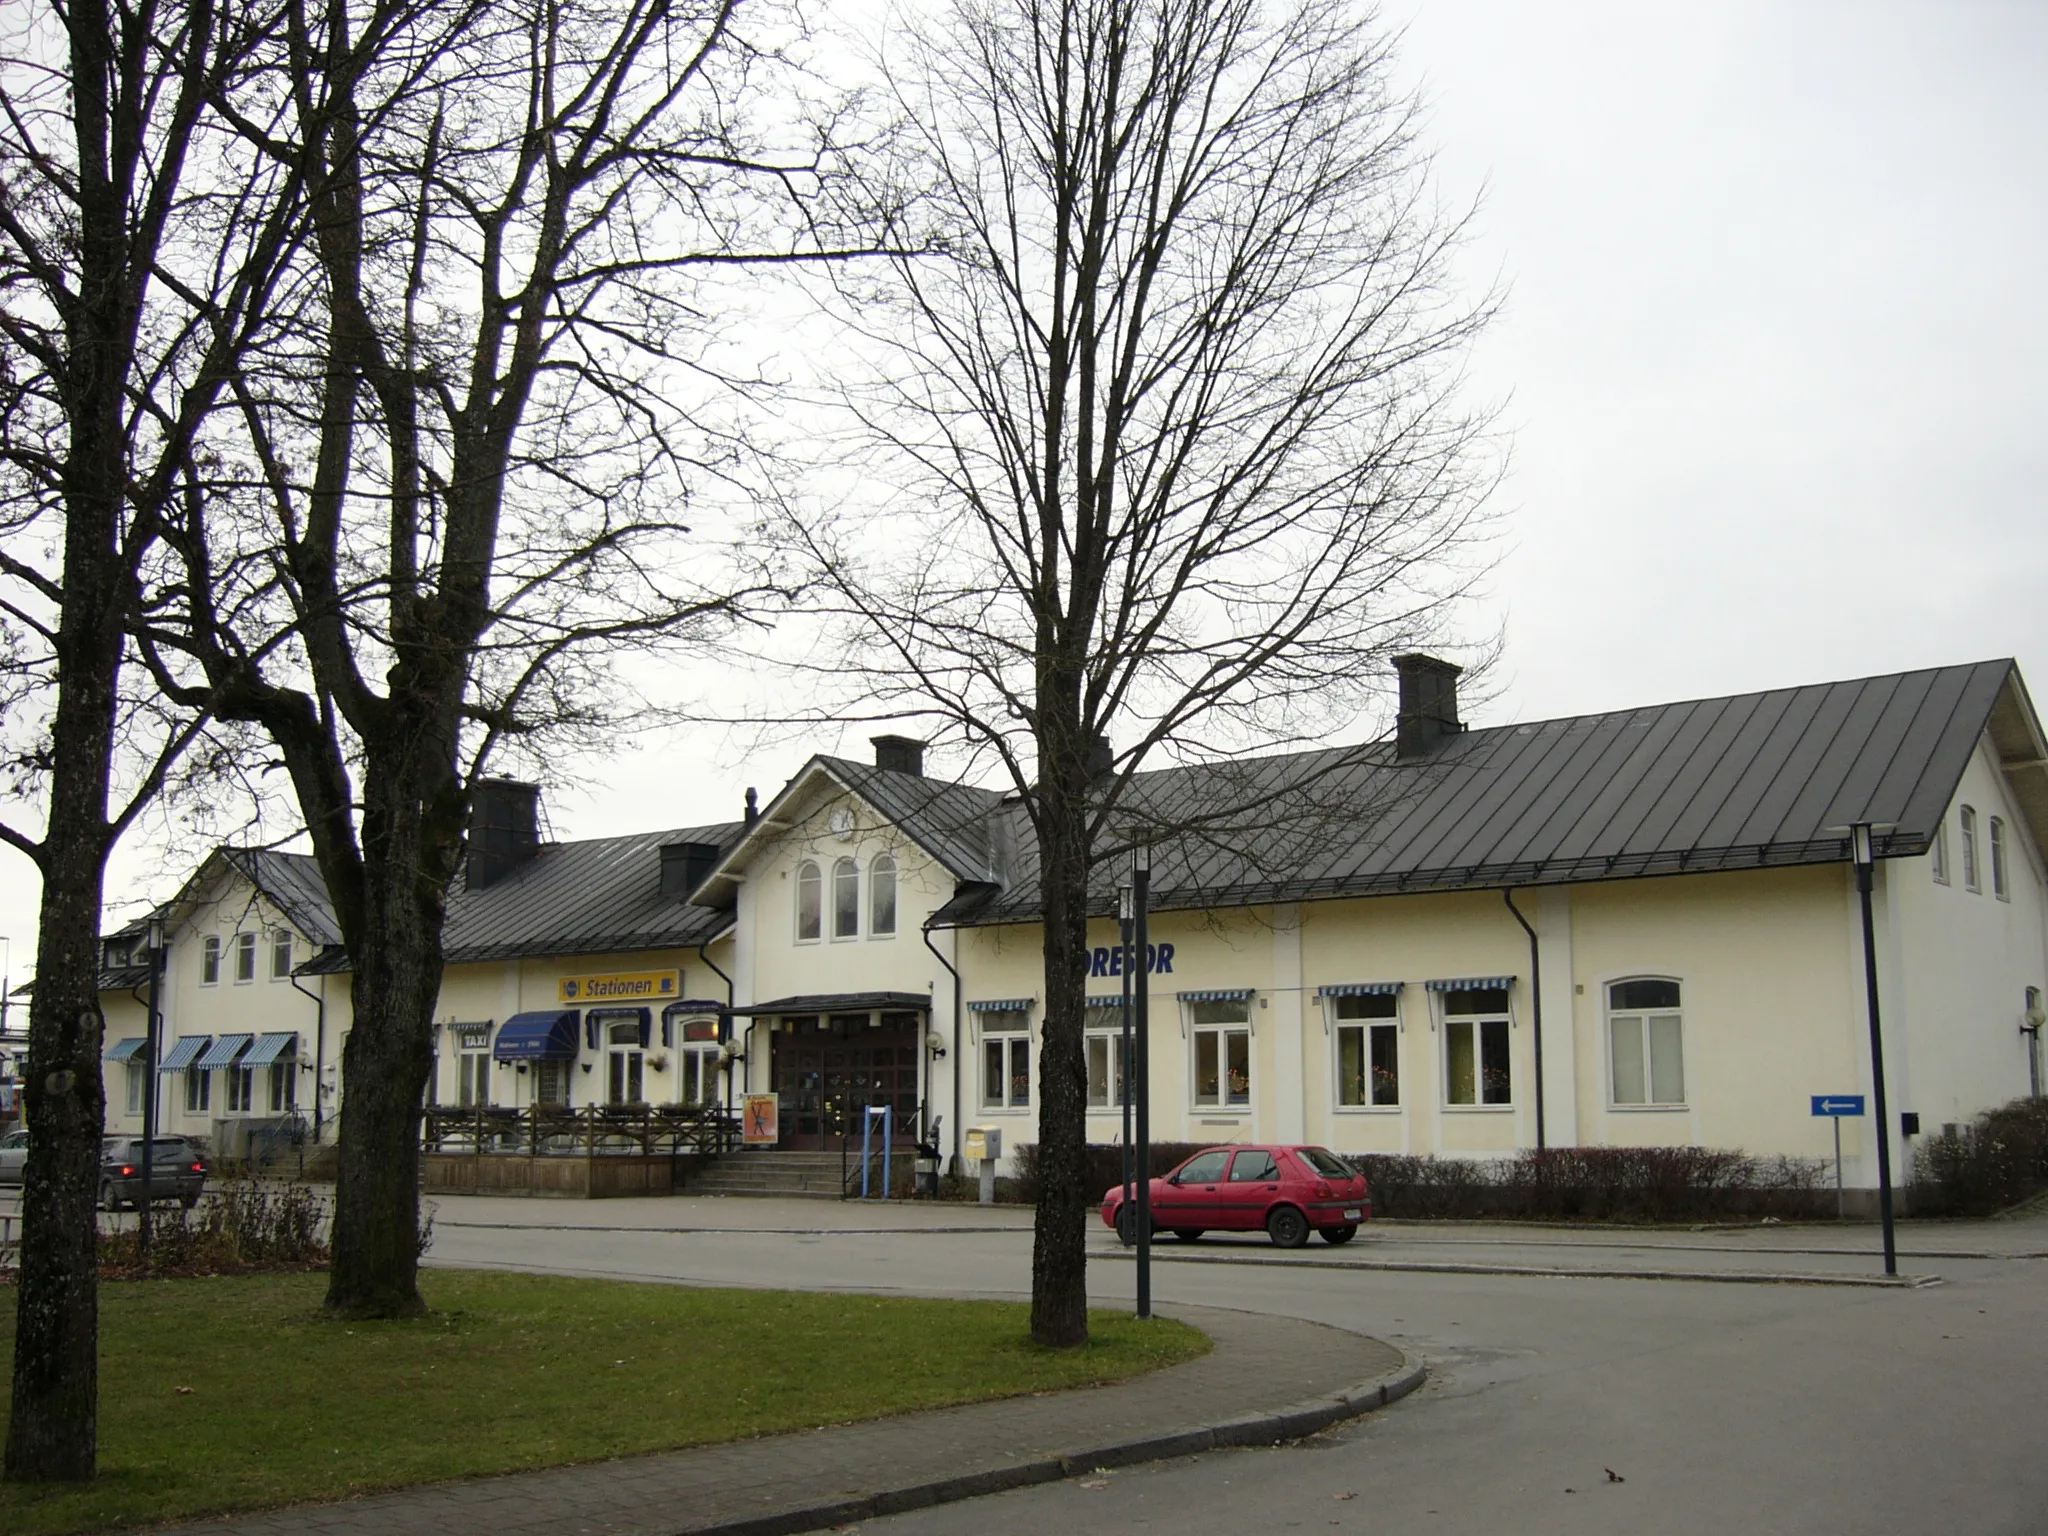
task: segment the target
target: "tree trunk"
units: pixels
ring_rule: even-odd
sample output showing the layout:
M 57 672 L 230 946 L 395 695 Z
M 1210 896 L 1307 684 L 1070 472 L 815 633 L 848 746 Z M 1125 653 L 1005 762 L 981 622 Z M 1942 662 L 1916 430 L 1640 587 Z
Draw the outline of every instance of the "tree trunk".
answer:
M 1086 1075 L 1084 1042 L 1089 834 L 1085 757 L 1076 708 L 1070 707 L 1042 743 L 1038 833 L 1043 910 L 1045 1010 L 1039 1072 L 1039 1195 L 1034 1224 L 1032 1335 L 1036 1342 L 1055 1347 L 1080 1347 L 1088 1340 L 1085 1225 L 1092 1193 L 1086 1186 Z M 1051 702 L 1041 689 L 1041 711 Z
M 384 770 L 373 755 L 365 780 L 361 934 L 350 936 L 353 977 L 353 1023 L 343 1051 L 339 1162 L 327 1310 L 360 1317 L 405 1317 L 425 1310 L 418 1288 L 420 1147 L 423 1094 L 432 1063 L 433 1015 L 442 981 L 446 889 L 459 843 L 449 837 L 449 796 L 461 803 L 452 768 L 443 771 L 438 791 L 421 787 L 418 776 L 396 766 Z

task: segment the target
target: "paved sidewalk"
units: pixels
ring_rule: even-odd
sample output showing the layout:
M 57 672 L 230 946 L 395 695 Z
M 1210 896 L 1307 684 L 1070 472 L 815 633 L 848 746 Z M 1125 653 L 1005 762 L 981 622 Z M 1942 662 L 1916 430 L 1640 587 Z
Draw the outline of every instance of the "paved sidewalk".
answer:
M 1300 1320 L 1205 1308 L 1174 1307 L 1170 1314 L 1208 1331 L 1216 1348 L 1199 1360 L 1116 1385 L 1019 1398 L 599 1464 L 436 1485 L 324 1505 L 218 1519 L 170 1528 L 187 1536 L 646 1536 L 777 1536 L 1219 1446 L 1278 1442 L 1379 1407 L 1421 1384 L 1423 1371 L 1397 1348 L 1366 1336 Z

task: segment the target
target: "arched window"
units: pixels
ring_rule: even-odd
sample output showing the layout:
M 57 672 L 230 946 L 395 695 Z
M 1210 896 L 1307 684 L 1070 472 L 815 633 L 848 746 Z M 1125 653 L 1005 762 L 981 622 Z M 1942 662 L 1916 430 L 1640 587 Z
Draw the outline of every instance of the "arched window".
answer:
M 857 866 L 851 857 L 842 857 L 834 863 L 832 881 L 832 936 L 836 939 L 849 939 L 858 936 L 859 914 L 859 878 Z
M 1646 978 L 1616 982 L 1607 987 L 1610 1035 L 1611 1103 L 1618 1107 L 1680 1106 L 1686 1102 L 1684 1074 L 1680 983 L 1670 979 Z
M 870 913 L 869 932 L 871 937 L 890 937 L 896 933 L 897 883 L 897 862 L 893 855 L 883 854 L 874 859 L 870 869 Z
M 821 937 L 821 920 L 822 898 L 820 869 L 815 862 L 807 860 L 800 864 L 797 873 L 796 914 L 796 937 L 799 942 L 816 941 Z

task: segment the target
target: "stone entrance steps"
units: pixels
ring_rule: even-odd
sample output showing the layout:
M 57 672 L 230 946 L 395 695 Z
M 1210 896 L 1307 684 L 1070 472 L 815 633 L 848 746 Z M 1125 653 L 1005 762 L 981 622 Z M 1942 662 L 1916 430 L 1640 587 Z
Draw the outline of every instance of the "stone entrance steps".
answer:
M 821 1152 L 772 1150 L 732 1152 L 689 1176 L 681 1192 L 691 1195 L 839 1199 L 841 1195 L 842 1161 L 839 1151 Z M 849 1156 L 844 1166 L 847 1174 L 857 1176 L 858 1153 Z

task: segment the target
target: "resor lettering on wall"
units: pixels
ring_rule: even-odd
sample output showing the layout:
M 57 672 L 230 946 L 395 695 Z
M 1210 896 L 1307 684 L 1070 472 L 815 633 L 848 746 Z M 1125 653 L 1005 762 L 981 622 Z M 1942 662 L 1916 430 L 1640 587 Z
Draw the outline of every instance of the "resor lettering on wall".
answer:
M 1095 947 L 1087 954 L 1087 973 L 1090 978 L 1103 977 L 1121 977 L 1124 972 L 1124 947 L 1120 945 Z M 1170 942 L 1146 946 L 1145 971 L 1152 974 L 1172 974 L 1175 945 Z

